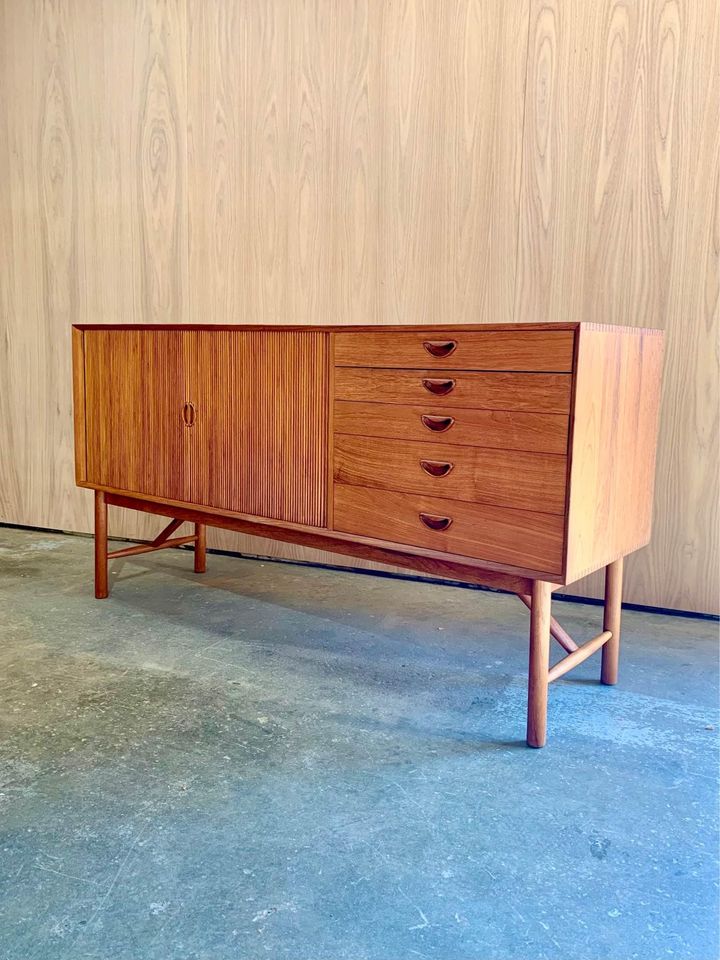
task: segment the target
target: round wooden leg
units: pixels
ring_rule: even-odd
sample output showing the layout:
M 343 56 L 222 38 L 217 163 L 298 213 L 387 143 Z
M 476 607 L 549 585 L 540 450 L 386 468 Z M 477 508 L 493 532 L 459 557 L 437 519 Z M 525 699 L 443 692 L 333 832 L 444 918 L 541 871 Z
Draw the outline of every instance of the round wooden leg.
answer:
M 194 553 L 194 572 L 198 573 L 202 573 L 206 572 L 206 528 L 205 524 L 195 524 L 195 533 L 196 539 Z
M 612 636 L 604 645 L 602 651 L 601 680 L 602 684 L 613 685 L 618 682 L 618 672 L 621 626 L 621 615 L 623 564 L 623 557 L 606 567 L 605 586 L 604 629 L 611 632 Z
M 99 599 L 107 598 L 109 594 L 108 583 L 107 534 L 107 506 L 104 492 L 95 490 L 95 534 L 94 538 L 95 560 L 95 597 Z
M 546 744 L 550 627 L 551 603 L 551 592 L 549 583 L 542 581 L 533 581 L 531 604 L 529 656 L 527 730 L 527 744 L 532 747 L 540 748 Z

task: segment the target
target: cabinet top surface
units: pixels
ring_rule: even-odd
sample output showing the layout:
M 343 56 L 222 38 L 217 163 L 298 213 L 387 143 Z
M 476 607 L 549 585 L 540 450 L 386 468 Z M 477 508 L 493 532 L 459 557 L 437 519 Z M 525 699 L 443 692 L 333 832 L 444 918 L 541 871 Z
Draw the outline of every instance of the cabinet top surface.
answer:
M 657 329 L 581 322 L 547 323 L 516 323 L 494 324 L 487 323 L 465 324 L 432 323 L 416 324 L 316 325 L 296 324 L 107 324 L 72 324 L 74 329 L 83 330 L 227 330 L 250 331 L 304 331 L 342 333 L 353 332 L 376 333 L 382 331 L 398 333 L 409 333 L 421 331 L 432 331 L 522 332 L 573 331 L 581 328 L 597 330 L 622 331 L 628 334 L 654 334 L 663 335 L 663 331 Z

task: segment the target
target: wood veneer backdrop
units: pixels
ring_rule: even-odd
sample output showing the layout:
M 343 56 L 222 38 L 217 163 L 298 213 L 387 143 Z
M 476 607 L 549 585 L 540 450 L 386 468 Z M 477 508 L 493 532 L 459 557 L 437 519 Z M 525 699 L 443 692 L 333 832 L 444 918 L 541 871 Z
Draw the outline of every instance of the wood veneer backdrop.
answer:
M 665 328 L 667 345 L 654 541 L 627 565 L 627 600 L 707 612 L 718 612 L 718 325 L 720 276 L 720 18 L 714 0 L 86 0 L 0 0 L 0 520 L 79 531 L 91 530 L 91 496 L 73 485 L 69 324 L 75 322 L 491 322 L 582 319 Z M 261 554 L 330 559 L 290 546 L 215 532 L 210 543 Z M 151 520 L 111 515 L 112 533 L 147 536 Z M 582 592 L 599 595 L 597 577 L 582 583 Z

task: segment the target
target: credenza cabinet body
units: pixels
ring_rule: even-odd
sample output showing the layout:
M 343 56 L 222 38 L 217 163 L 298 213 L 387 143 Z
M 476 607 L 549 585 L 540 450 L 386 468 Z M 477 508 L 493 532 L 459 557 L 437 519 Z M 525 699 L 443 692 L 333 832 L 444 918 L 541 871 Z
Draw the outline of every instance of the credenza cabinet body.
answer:
M 617 561 L 649 541 L 663 343 L 659 331 L 570 323 L 537 325 L 404 327 L 75 326 L 73 336 L 77 483 L 104 493 L 108 502 L 230 528 L 507 589 L 529 597 L 537 580 L 553 589 Z
M 309 332 L 292 335 L 260 331 L 125 328 L 92 330 L 83 332 L 85 375 L 86 481 L 93 486 L 322 527 L 326 524 L 327 500 L 328 336 Z

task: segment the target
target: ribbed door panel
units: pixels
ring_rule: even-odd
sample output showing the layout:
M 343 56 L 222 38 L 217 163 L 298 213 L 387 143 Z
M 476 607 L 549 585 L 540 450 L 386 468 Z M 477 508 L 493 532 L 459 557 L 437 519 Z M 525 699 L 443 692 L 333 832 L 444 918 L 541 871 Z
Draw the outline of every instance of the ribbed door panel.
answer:
M 294 331 L 237 331 L 217 329 L 189 331 L 190 399 L 197 409 L 190 450 L 191 499 L 194 503 L 270 518 L 315 526 L 325 526 L 327 507 L 328 379 L 327 334 L 320 332 Z
M 87 481 L 92 484 L 168 499 L 187 500 L 189 492 L 188 451 L 188 432 L 182 421 L 184 392 L 183 343 L 188 334 L 178 330 L 97 329 L 85 331 L 85 391 L 87 466 Z

